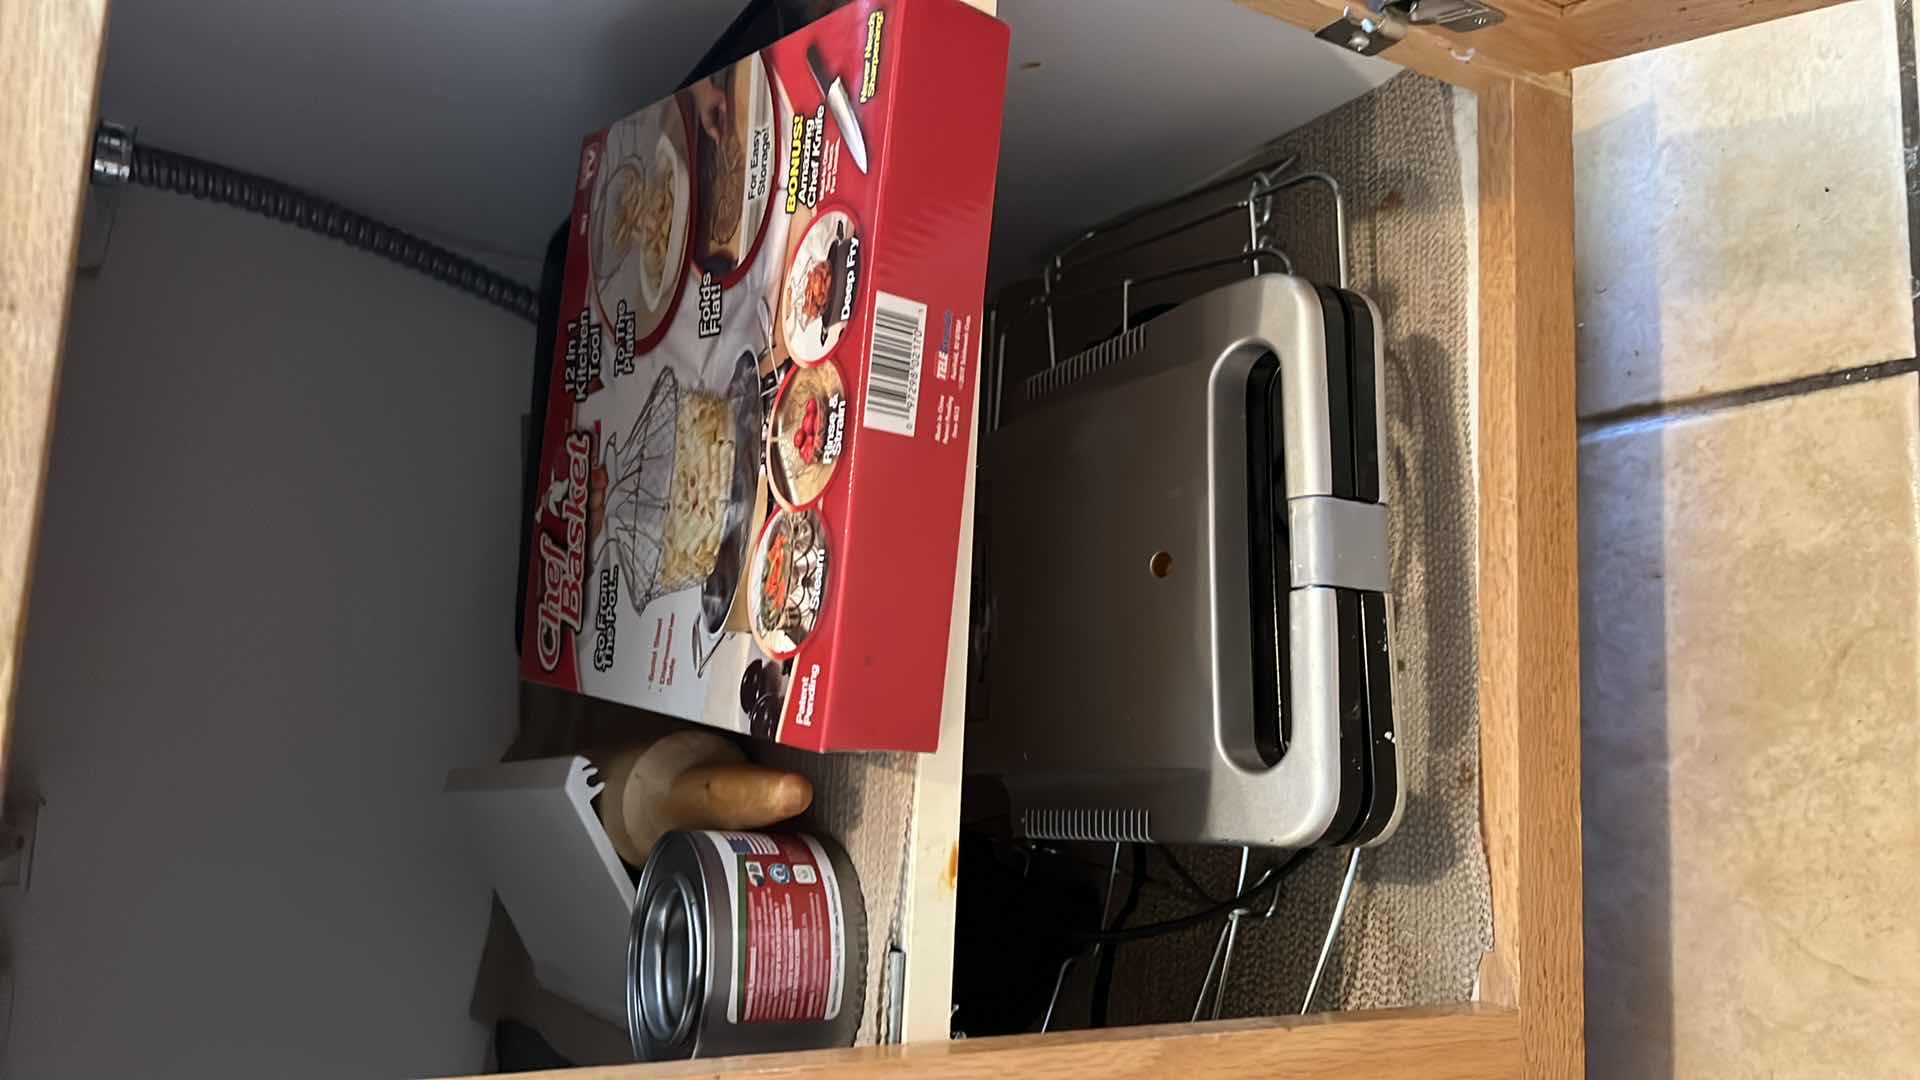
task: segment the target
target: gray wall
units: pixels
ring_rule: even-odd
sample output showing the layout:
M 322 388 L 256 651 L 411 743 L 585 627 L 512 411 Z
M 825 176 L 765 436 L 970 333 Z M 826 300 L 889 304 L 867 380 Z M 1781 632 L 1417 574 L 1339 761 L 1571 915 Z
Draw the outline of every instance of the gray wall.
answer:
M 517 551 L 519 439 L 532 335 L 530 326 L 384 262 L 259 219 L 169 196 L 126 191 L 103 274 L 76 287 L 20 688 L 10 791 L 37 790 L 45 800 L 30 891 L 0 893 L 0 924 L 16 978 L 6 1077 L 315 1075 L 461 1073 L 483 1065 L 489 1034 L 465 1015 L 489 911 L 488 892 L 437 792 L 448 767 L 493 761 L 512 734 L 516 696 L 510 618 Z

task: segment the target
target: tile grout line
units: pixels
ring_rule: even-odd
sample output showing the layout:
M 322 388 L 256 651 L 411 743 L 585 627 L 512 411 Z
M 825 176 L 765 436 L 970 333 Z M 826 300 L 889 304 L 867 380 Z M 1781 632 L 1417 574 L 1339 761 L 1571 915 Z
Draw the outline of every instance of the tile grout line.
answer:
M 1579 420 L 1578 436 L 1581 442 L 1607 438 L 1657 427 L 1673 421 L 1691 419 L 1732 408 L 1897 377 L 1920 371 L 1920 358 L 1904 358 L 1821 373 L 1764 385 L 1747 387 L 1671 402 L 1657 402 L 1631 406 Z
M 1907 205 L 1907 236 L 1909 244 L 1910 290 L 1913 297 L 1914 329 L 1917 341 L 1916 348 L 1920 350 L 1920 64 L 1916 64 L 1916 43 L 1913 0 L 1892 0 L 1895 19 L 1895 41 L 1901 108 L 1902 159 Z
M 1695 418 L 1721 410 L 1902 375 L 1920 370 L 1920 359 L 1908 358 L 1863 365 L 1760 386 L 1747 387 L 1676 401 L 1631 405 L 1578 420 L 1578 441 L 1599 440 L 1656 427 L 1672 421 Z M 1920 41 L 1916 40 L 1914 0 L 1891 0 L 1895 20 L 1894 45 L 1900 98 L 1903 176 L 1906 199 L 1910 286 L 1916 350 L 1920 350 L 1920 54 Z
M 1920 353 L 1920 63 L 1916 55 L 1920 50 L 1920 39 L 1916 35 L 1913 0 L 1891 0 L 1895 23 L 1895 45 L 1901 114 L 1903 178 L 1905 182 L 1911 294 L 1916 351 Z

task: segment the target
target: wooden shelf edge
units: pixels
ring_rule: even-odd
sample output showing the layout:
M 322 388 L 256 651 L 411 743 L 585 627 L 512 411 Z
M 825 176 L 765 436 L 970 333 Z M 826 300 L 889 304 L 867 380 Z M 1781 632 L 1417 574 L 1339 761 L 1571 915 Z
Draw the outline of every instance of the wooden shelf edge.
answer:
M 1492 887 L 1495 951 L 1482 967 L 1482 996 L 1518 1006 L 1529 1077 L 1584 1077 L 1578 605 L 1577 457 L 1574 383 L 1572 101 L 1518 81 L 1479 93 L 1480 335 L 1478 418 L 1480 729 L 1483 833 Z
M 964 754 L 964 721 L 968 672 L 978 428 L 970 432 L 953 597 L 938 749 L 918 762 L 912 807 L 902 934 L 906 956 L 902 1035 L 906 1043 L 948 1039 L 951 1032 L 952 980 L 957 909 L 959 820 Z M 978 416 L 981 377 L 975 379 L 973 415 Z
M 960 798 L 964 757 L 964 728 L 971 608 L 972 563 L 977 479 L 978 424 L 969 432 L 938 749 L 918 762 L 909 831 L 906 893 L 901 932 L 906 958 L 905 984 L 902 991 L 902 1039 L 907 1042 L 940 1041 L 950 1038 L 952 1004 L 951 995 L 956 918 Z M 974 418 L 979 416 L 980 386 L 984 376 L 979 349 L 974 350 Z M 988 15 L 997 15 L 997 0 L 965 0 Z M 974 339 L 981 342 L 984 326 L 976 328 Z
M 1428 29 L 1416 28 L 1382 58 L 1414 71 L 1466 89 L 1478 91 L 1516 80 L 1534 83 L 1544 89 L 1565 95 L 1570 93 L 1570 81 L 1560 68 L 1536 66 L 1527 52 L 1503 52 L 1484 39 L 1496 32 L 1489 30 L 1457 38 Z M 1233 0 L 1237 4 L 1312 33 L 1334 23 L 1351 4 L 1346 0 Z
M 858 1079 L 913 1075 L 918 1080 L 995 1080 L 1095 1076 L 1111 1080 L 1177 1077 L 1183 1080 L 1244 1080 L 1249 1076 L 1282 1076 L 1292 1080 L 1346 1080 L 1356 1075 L 1378 1080 L 1499 1080 L 1523 1075 L 1520 1013 L 1484 1005 L 1153 1026 L 652 1064 L 581 1069 L 523 1075 L 532 1080 L 685 1080 L 696 1077 L 730 1077 L 778 1080 L 825 1077 Z
M 1514 80 L 1564 95 L 1571 93 L 1566 74 L 1574 68 L 1828 6 L 1842 0 L 1696 0 L 1682 5 L 1666 0 L 1577 0 L 1563 4 L 1554 0 L 1490 0 L 1507 15 L 1505 22 L 1473 33 L 1458 33 L 1417 26 L 1384 57 L 1412 70 L 1476 91 Z M 1352 2 L 1348 0 L 1234 0 L 1242 5 L 1312 32 L 1332 24 Z
M 0 232 L 4 232 L 4 254 L 0 254 L 0 618 L 4 618 L 5 654 L 0 656 L 0 794 L 5 791 L 7 743 L 12 720 L 71 287 L 104 35 L 106 0 L 12 0 L 0 5 Z

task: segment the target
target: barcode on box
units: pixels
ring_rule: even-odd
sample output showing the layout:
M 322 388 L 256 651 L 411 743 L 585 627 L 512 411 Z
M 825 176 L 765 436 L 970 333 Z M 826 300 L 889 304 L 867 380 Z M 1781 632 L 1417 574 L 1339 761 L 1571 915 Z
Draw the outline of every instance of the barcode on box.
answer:
M 864 427 L 909 437 L 914 435 L 927 309 L 924 304 L 882 291 L 876 291 L 863 416 Z

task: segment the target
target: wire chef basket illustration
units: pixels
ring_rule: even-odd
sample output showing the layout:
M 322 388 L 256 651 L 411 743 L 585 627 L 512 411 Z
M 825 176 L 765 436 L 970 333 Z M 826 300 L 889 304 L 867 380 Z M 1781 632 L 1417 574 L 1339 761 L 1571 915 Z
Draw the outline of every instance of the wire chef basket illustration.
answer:
M 593 561 L 597 564 L 610 552 L 618 563 L 630 605 L 637 615 L 656 598 L 680 586 L 660 580 L 660 571 L 664 559 L 667 521 L 670 516 L 680 395 L 677 379 L 671 368 L 662 368 L 627 435 L 608 435 L 602 456 L 606 477 L 603 529 Z

